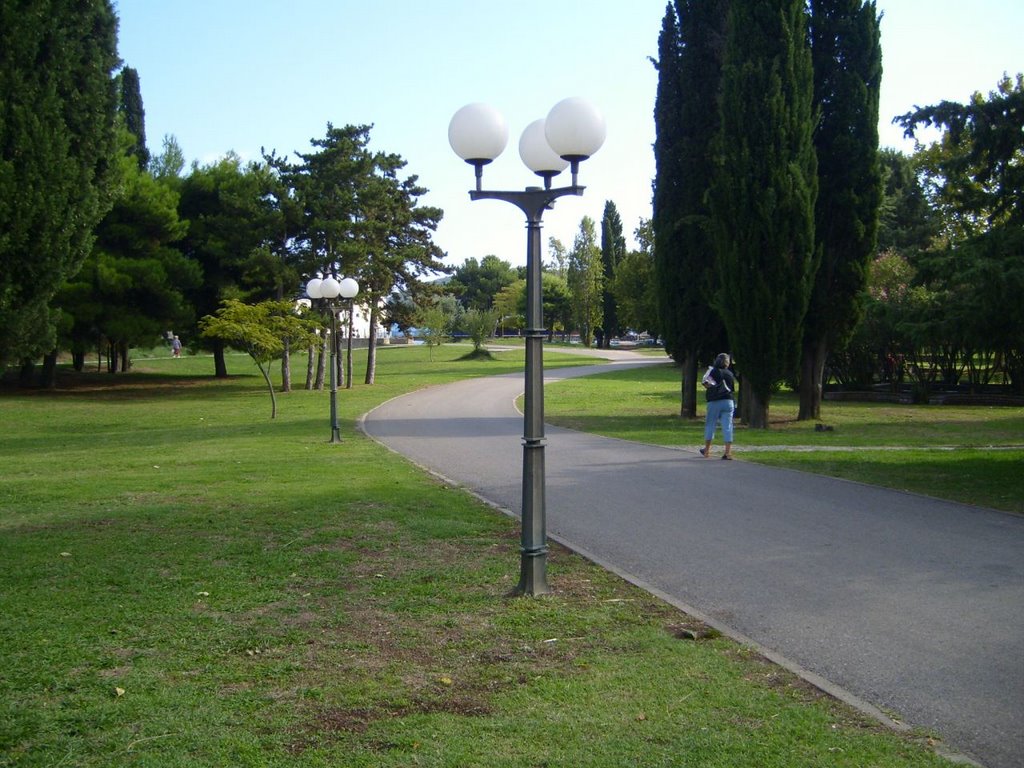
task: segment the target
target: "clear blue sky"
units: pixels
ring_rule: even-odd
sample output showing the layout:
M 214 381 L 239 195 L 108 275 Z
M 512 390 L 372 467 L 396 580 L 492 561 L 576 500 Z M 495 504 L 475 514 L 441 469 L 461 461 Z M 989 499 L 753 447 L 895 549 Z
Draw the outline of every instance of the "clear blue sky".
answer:
M 657 77 L 653 64 L 665 0 L 523 0 L 502 4 L 479 0 L 290 0 L 115 0 L 120 21 L 119 52 L 125 63 L 139 71 L 150 150 L 159 153 L 164 135 L 174 134 L 189 161 L 213 162 L 231 150 L 248 159 L 259 159 L 261 146 L 283 154 L 310 149 L 309 139 L 323 137 L 327 124 L 373 124 L 371 147 L 402 155 L 430 192 L 423 201 L 444 208 L 445 216 L 435 238 L 453 266 L 492 253 L 514 264 L 525 263 L 524 222 L 518 208 L 495 201 L 469 202 L 473 170 L 453 154 L 446 139 L 449 117 L 466 102 L 485 101 L 503 111 L 510 125 L 509 147 L 484 173 L 486 188 L 521 189 L 538 181 L 520 162 L 517 148 L 520 131 L 565 96 L 583 96 L 601 107 L 609 124 L 606 145 L 581 167 L 582 198 L 563 198 L 544 217 L 544 240 L 553 235 L 570 247 L 583 215 L 600 220 L 606 200 L 613 200 L 621 213 L 628 241 L 641 217 L 649 219 L 653 156 L 653 108 Z M 891 117 L 945 99 L 963 102 L 975 91 L 990 92 L 1003 74 L 1024 72 L 1024 3 L 1014 0 L 880 0 L 884 69 L 880 128 L 881 144 L 910 151 Z

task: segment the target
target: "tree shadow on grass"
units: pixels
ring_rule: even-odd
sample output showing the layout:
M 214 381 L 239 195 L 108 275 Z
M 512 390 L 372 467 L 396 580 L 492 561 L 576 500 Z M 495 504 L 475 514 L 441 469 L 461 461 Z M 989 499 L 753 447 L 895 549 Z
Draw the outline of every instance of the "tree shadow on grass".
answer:
M 19 387 L 13 379 L 0 379 L 0 397 L 23 397 L 28 396 L 58 398 L 72 397 L 103 400 L 144 399 L 148 398 L 159 399 L 184 395 L 194 396 L 204 387 L 212 395 L 252 390 L 252 379 L 256 378 L 256 374 L 241 374 L 219 379 L 213 376 L 139 372 L 112 374 L 101 372 L 60 372 L 57 377 L 56 388 Z

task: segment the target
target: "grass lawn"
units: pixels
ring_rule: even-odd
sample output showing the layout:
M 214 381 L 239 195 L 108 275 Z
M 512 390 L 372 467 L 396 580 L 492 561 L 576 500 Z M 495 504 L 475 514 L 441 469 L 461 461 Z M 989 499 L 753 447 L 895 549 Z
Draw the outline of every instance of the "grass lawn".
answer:
M 816 422 L 795 421 L 799 403 L 795 394 L 786 390 L 772 398 L 770 430 L 753 430 L 737 423 L 735 433 L 735 454 L 741 459 L 850 479 L 1024 514 L 1024 408 L 996 406 L 907 405 L 826 401 L 822 407 L 822 422 L 832 430 L 816 432 Z M 699 420 L 680 419 L 680 371 L 675 365 L 667 364 L 556 382 L 545 389 L 545 417 L 550 423 L 628 440 L 695 449 L 703 445 L 703 400 L 699 407 Z M 715 440 L 721 450 L 721 430 Z
M 338 392 L 344 443 L 329 445 L 328 394 L 301 390 L 279 396 L 278 419 L 270 421 L 269 395 L 246 357 L 230 357 L 228 381 L 213 380 L 209 358 L 139 359 L 130 375 L 73 375 L 58 392 L 0 391 L 0 712 L 0 766 L 615 766 L 940 766 L 925 734 L 895 734 L 819 693 L 759 657 L 558 546 L 549 558 L 554 595 L 532 599 L 507 597 L 518 578 L 518 525 L 460 490 L 446 486 L 354 431 L 354 420 L 373 405 L 413 388 L 467 376 L 521 369 L 522 351 L 497 354 L 495 360 L 457 361 L 466 349 L 445 345 L 429 356 L 424 347 L 381 349 L 377 384 Z

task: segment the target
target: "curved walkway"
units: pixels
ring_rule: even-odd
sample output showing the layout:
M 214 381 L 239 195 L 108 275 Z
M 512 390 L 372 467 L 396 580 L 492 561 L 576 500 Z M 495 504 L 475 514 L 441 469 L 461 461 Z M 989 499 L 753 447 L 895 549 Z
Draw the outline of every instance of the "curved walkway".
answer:
M 624 442 L 547 426 L 547 530 L 554 537 L 738 638 L 748 640 L 826 689 L 871 711 L 875 707 L 910 725 L 939 733 L 950 748 L 969 755 L 990 768 L 1020 768 L 1024 754 L 1024 517 L 829 478 L 748 463 L 707 460 L 690 451 Z M 522 373 L 430 388 L 392 400 L 364 416 L 363 431 L 403 455 L 517 514 L 520 510 L 522 418 L 513 403 L 523 389 Z M 619 363 L 545 372 L 547 381 L 660 362 L 619 353 Z

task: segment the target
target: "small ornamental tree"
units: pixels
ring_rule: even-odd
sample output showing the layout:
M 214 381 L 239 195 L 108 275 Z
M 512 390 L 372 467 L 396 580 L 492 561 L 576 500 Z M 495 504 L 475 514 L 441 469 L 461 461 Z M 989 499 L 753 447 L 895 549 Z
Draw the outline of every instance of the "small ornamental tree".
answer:
M 418 317 L 418 327 L 421 337 L 428 347 L 429 357 L 432 362 L 432 350 L 434 346 L 439 346 L 447 340 L 452 323 L 452 316 L 439 300 L 420 310 Z
M 314 343 L 315 324 L 299 315 L 294 304 L 289 301 L 265 301 L 252 306 L 233 299 L 227 299 L 214 315 L 209 315 L 201 319 L 199 325 L 202 336 L 220 341 L 227 345 L 247 352 L 259 369 L 268 387 L 272 403 L 272 419 L 276 418 L 276 398 L 269 372 L 269 363 L 278 358 L 285 352 L 287 342 L 296 347 Z
M 487 310 L 471 309 L 463 313 L 460 324 L 469 337 L 474 347 L 474 354 L 480 353 L 485 341 L 494 335 L 494 331 L 500 315 L 497 310 Z

